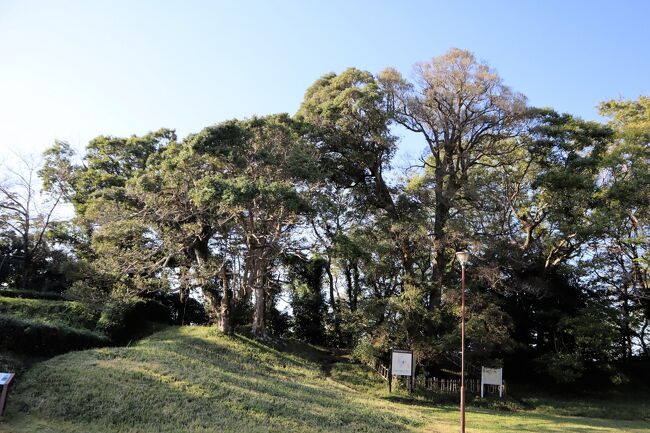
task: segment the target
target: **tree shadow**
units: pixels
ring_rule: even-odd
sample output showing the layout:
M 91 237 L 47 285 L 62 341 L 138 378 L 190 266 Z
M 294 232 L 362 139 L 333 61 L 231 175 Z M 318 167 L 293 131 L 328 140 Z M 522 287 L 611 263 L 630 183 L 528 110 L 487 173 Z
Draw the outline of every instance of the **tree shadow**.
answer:
M 178 334 L 173 339 L 155 338 L 130 348 L 88 351 L 79 362 L 66 363 L 65 356 L 52 361 L 51 366 L 34 373 L 40 377 L 20 391 L 20 400 L 31 404 L 25 416 L 52 419 L 65 423 L 79 423 L 90 431 L 103 431 L 107 427 L 117 431 L 203 431 L 204 427 L 219 430 L 247 432 L 263 431 L 406 432 L 407 419 L 395 414 L 377 413 L 328 384 L 320 375 L 318 365 L 290 353 L 285 353 L 246 338 L 234 337 L 232 347 L 220 336 L 219 341 Z M 8 412 L 18 411 L 16 405 L 11 405 Z

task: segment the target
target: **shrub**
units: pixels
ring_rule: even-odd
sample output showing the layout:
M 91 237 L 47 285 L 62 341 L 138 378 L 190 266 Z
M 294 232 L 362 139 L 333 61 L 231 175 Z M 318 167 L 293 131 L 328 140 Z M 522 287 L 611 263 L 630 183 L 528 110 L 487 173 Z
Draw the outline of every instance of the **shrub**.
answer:
M 60 300 L 54 300 L 0 297 L 0 314 L 4 314 L 27 320 L 34 320 L 49 323 L 55 326 L 60 325 L 92 330 L 95 326 L 99 316 L 97 312 L 87 307 L 80 303 Z
M 7 289 L 0 289 L 0 297 L 19 298 L 37 299 L 52 300 L 62 300 L 63 296 L 59 293 L 52 292 L 38 291 L 29 290 Z
M 371 343 L 369 339 L 363 337 L 354 348 L 352 352 L 352 357 L 357 361 L 363 363 L 369 364 L 373 364 L 381 358 L 383 351 L 381 348 L 376 346 Z
M 156 301 L 168 308 L 171 322 L 176 325 L 188 324 L 197 325 L 207 324 L 209 319 L 203 304 L 194 298 L 188 297 L 184 305 L 180 300 L 179 294 L 172 292 L 152 292 L 144 296 L 147 298 Z
M 169 309 L 160 303 L 152 300 L 132 299 L 131 300 L 117 301 L 106 304 L 97 323 L 95 331 L 102 333 L 109 337 L 115 343 L 123 343 L 127 341 L 140 331 L 144 323 L 149 322 L 170 323 L 170 313 Z
M 584 364 L 578 353 L 548 353 L 537 359 L 537 367 L 539 372 L 548 374 L 552 378 L 559 384 L 566 384 L 574 382 L 581 377 L 585 369 Z
M 73 350 L 77 350 L 108 345 L 109 341 L 106 337 L 87 330 L 78 329 L 63 325 L 58 326 L 33 320 L 28 320 L 4 315 L 0 315 L 0 346 L 4 350 L 22 354 L 52 355 Z

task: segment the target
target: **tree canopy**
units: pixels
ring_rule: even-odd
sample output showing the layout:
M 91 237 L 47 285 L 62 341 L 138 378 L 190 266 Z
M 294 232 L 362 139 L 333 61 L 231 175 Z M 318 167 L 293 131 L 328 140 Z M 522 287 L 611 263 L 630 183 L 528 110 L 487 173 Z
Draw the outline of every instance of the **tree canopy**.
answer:
M 625 380 L 614 367 L 635 357 L 650 356 L 649 217 L 650 191 L 650 98 L 604 101 L 599 109 L 608 122 L 587 121 L 549 108 L 530 107 L 524 95 L 508 87 L 493 68 L 465 50 L 456 49 L 417 65 L 409 78 L 390 67 L 377 74 L 353 68 L 323 75 L 308 88 L 298 112 L 224 121 L 181 139 L 170 128 L 132 137 L 101 136 L 91 140 L 83 154 L 76 156 L 69 145 L 59 141 L 46 151 L 40 171 L 34 167 L 0 183 L 0 283 L 27 289 L 58 278 L 59 284 L 41 287 L 65 292 L 69 297 L 104 304 L 156 294 L 177 295 L 180 304 L 199 303 L 224 333 L 247 328 L 260 339 L 289 334 L 309 342 L 354 349 L 355 357 L 385 358 L 391 348 L 411 348 L 425 372 L 433 373 L 458 364 L 460 276 L 454 253 L 465 249 L 472 253 L 468 273 L 467 347 L 470 363 L 507 366 L 513 374 L 535 371 L 538 376 L 569 384 L 594 371 L 607 380 Z M 394 157 L 404 130 L 426 151 L 404 171 L 397 170 Z M 51 209 L 61 202 L 72 203 L 75 213 L 71 220 L 50 222 Z M 31 180 L 38 171 L 49 207 L 33 210 L 36 184 Z M 67 265 L 56 275 L 52 262 Z

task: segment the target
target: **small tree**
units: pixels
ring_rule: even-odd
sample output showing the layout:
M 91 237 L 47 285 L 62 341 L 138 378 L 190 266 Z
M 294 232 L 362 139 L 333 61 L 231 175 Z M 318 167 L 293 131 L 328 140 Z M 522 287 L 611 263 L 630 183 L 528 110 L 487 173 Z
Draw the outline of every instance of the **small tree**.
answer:
M 11 240 L 4 249 L 12 251 L 10 244 L 15 245 L 14 254 L 19 253 L 18 257 L 3 257 L 2 261 L 19 258 L 21 265 L 20 289 L 29 289 L 35 262 L 47 250 L 46 241 L 46 234 L 53 220 L 54 213 L 63 196 L 64 191 L 53 184 L 49 193 L 40 190 L 37 164 L 21 157 L 22 166 L 17 169 L 6 168 L 8 176 L 0 181 L 0 232 L 4 232 L 7 240 Z

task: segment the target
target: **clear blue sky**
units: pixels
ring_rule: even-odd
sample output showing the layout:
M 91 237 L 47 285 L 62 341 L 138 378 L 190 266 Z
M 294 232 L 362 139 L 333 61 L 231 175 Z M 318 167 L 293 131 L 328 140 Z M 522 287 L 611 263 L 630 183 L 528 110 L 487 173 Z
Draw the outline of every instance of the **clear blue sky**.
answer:
M 227 2 L 175 1 L 0 1 L 0 157 L 5 158 L 12 152 L 39 153 L 56 139 L 66 140 L 80 150 L 93 136 L 140 134 L 163 127 L 176 128 L 180 137 L 226 119 L 279 112 L 295 113 L 308 86 L 322 74 L 352 66 L 377 72 L 390 65 L 409 75 L 413 63 L 439 55 L 452 46 L 469 49 L 496 68 L 507 84 L 527 95 L 532 105 L 552 107 L 591 119 L 597 119 L 596 104 L 605 99 L 650 94 L 650 1 L 422 1 L 234 1 Z M 418 154 L 423 144 L 408 138 L 401 150 Z

